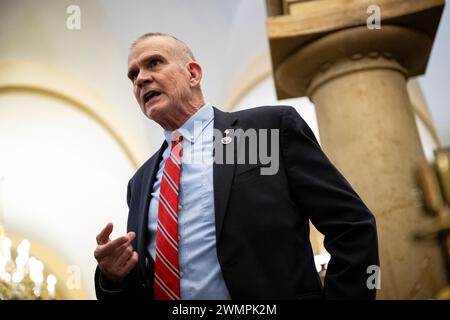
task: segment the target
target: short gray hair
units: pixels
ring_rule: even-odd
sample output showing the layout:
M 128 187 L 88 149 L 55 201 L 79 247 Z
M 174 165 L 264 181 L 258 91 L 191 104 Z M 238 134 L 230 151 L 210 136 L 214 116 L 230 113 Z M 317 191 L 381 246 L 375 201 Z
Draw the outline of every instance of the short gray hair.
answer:
M 186 57 L 187 58 L 194 60 L 196 60 L 190 48 L 184 42 L 172 35 L 158 32 L 149 32 L 151 33 L 146 33 L 138 37 L 132 44 L 130 48 L 130 50 L 132 49 L 141 41 L 151 37 L 166 37 L 171 38 L 176 41 L 177 44 L 180 50 Z

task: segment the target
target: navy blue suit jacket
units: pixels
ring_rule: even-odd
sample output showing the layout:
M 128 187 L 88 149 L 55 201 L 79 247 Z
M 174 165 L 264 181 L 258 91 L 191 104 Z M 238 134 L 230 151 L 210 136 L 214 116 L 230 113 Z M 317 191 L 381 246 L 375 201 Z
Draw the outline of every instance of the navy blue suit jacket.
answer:
M 376 291 L 367 288 L 367 268 L 371 265 L 379 265 L 376 225 L 374 217 L 346 180 L 324 154 L 309 127 L 291 106 L 268 106 L 231 113 L 226 113 L 214 108 L 214 127 L 222 132 L 226 129 L 279 129 L 279 150 L 269 147 L 279 153 L 279 171 L 273 175 L 260 175 L 261 163 L 251 164 L 214 164 L 213 168 L 216 236 L 218 257 L 226 285 L 233 299 L 317 299 L 321 298 L 344 299 L 373 299 Z M 128 231 L 134 231 L 137 235 L 132 245 L 139 255 L 139 263 L 127 278 L 124 286 L 116 291 L 107 291 L 108 283 L 97 267 L 95 280 L 98 299 L 130 298 L 153 299 L 153 274 L 154 262 L 147 252 L 149 237 L 147 228 L 148 212 L 151 192 L 163 151 L 168 146 L 165 142 L 162 147 L 138 170 L 128 184 Z M 323 287 L 315 268 L 309 237 L 309 220 L 325 235 L 325 247 L 331 255 Z M 225 144 L 217 144 L 218 147 L 226 148 Z

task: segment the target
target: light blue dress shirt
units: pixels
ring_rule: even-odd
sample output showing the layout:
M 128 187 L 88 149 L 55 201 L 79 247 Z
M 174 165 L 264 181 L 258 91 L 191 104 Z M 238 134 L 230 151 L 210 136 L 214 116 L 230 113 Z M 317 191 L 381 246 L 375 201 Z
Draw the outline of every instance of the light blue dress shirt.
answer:
M 179 262 L 181 274 L 180 288 L 182 300 L 193 299 L 231 299 L 224 281 L 221 269 L 218 261 L 216 247 L 215 216 L 213 186 L 213 143 L 214 111 L 211 105 L 206 104 L 185 122 L 177 131 L 184 136 L 182 143 L 183 151 L 180 184 L 178 223 L 179 227 Z M 170 153 L 171 139 L 174 132 L 163 131 L 169 146 L 165 149 L 153 187 L 149 210 L 148 229 L 150 233 L 150 242 L 147 249 L 154 260 L 155 258 L 156 232 L 159 194 L 161 181 L 164 165 Z

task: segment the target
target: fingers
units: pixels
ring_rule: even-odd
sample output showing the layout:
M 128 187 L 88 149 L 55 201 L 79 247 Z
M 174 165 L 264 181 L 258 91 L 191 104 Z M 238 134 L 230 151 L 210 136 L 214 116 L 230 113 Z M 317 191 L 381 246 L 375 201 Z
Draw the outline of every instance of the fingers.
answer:
M 117 265 L 120 266 L 124 265 L 131 257 L 133 253 L 133 248 L 129 243 L 123 250 L 121 246 L 121 248 L 122 250 L 119 257 L 116 261 Z
M 130 271 L 134 269 L 138 262 L 138 258 L 139 256 L 137 252 L 135 250 L 132 254 L 131 258 L 128 260 L 122 270 L 121 270 L 124 276 L 126 276 Z
M 96 238 L 97 242 L 98 245 L 102 245 L 107 243 L 109 241 L 109 237 L 113 229 L 113 225 L 112 223 L 108 223 L 104 229 L 98 234 Z
M 129 240 L 128 236 L 122 236 L 110 241 L 104 245 L 99 245 L 97 248 L 97 256 L 100 258 L 110 255 L 117 255 L 118 253 L 119 252 L 114 252 L 123 245 L 128 243 L 130 241 Z
M 121 280 L 126 277 L 137 264 L 138 262 L 138 257 L 139 257 L 138 253 L 134 251 L 124 265 L 120 265 L 120 266 L 116 263 L 109 273 L 111 275 L 115 278 L 117 279 L 121 279 Z
M 114 255 L 119 258 L 117 259 L 117 263 L 118 265 L 122 265 L 126 263 L 126 262 L 131 256 L 133 252 L 133 248 L 131 244 L 130 245 L 131 241 L 135 238 L 135 233 L 130 231 L 127 235 L 129 240 L 128 241 L 124 243 L 119 247 L 114 250 Z
M 130 241 L 131 242 L 136 236 L 135 232 L 128 232 L 127 235 Z
M 134 252 L 131 243 L 134 240 L 136 236 L 135 232 L 130 232 L 125 235 L 112 240 L 109 238 L 113 229 L 113 223 L 108 223 L 102 231 L 96 236 L 97 246 L 94 252 L 94 256 L 98 263 L 100 270 L 110 279 L 118 283 L 138 264 L 138 256 L 137 252 Z
M 126 276 L 127 276 L 130 271 L 137 265 L 139 256 L 137 252 L 133 250 L 130 244 L 122 253 L 120 257 L 111 259 L 110 258 L 109 263 L 100 267 L 105 271 L 113 278 L 122 280 Z
M 135 237 L 136 236 L 134 232 L 129 232 L 127 235 L 120 237 L 106 243 L 107 244 L 97 246 L 94 254 L 97 260 L 98 260 L 110 255 L 114 255 L 115 257 L 119 257 Z

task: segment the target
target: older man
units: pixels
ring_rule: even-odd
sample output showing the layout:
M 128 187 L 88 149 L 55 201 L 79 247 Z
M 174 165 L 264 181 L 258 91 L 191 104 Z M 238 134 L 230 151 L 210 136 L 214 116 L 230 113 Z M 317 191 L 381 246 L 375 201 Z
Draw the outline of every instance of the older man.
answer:
M 233 113 L 225 113 L 205 103 L 200 85 L 202 70 L 189 48 L 177 38 L 166 34 L 150 33 L 139 37 L 130 49 L 128 61 L 128 77 L 132 81 L 134 94 L 144 114 L 163 128 L 166 139 L 160 149 L 135 174 L 128 184 L 128 234 L 113 240 L 109 239 L 113 226 L 109 223 L 98 235 L 95 256 L 98 262 L 95 278 L 97 297 L 101 299 L 135 298 L 140 299 L 350 299 L 373 299 L 376 292 L 368 284 L 368 268 L 379 265 L 375 219 L 345 179 L 325 156 L 308 126 L 292 107 L 282 106 L 261 107 Z M 309 236 L 309 220 L 325 235 L 325 246 L 331 255 L 323 288 L 316 271 Z M 261 150 L 269 152 L 276 165 L 264 173 L 268 163 L 260 155 Z M 246 140 L 251 129 L 257 140 Z M 207 161 L 185 161 L 189 158 L 202 159 Z M 257 151 L 257 161 L 250 160 Z

